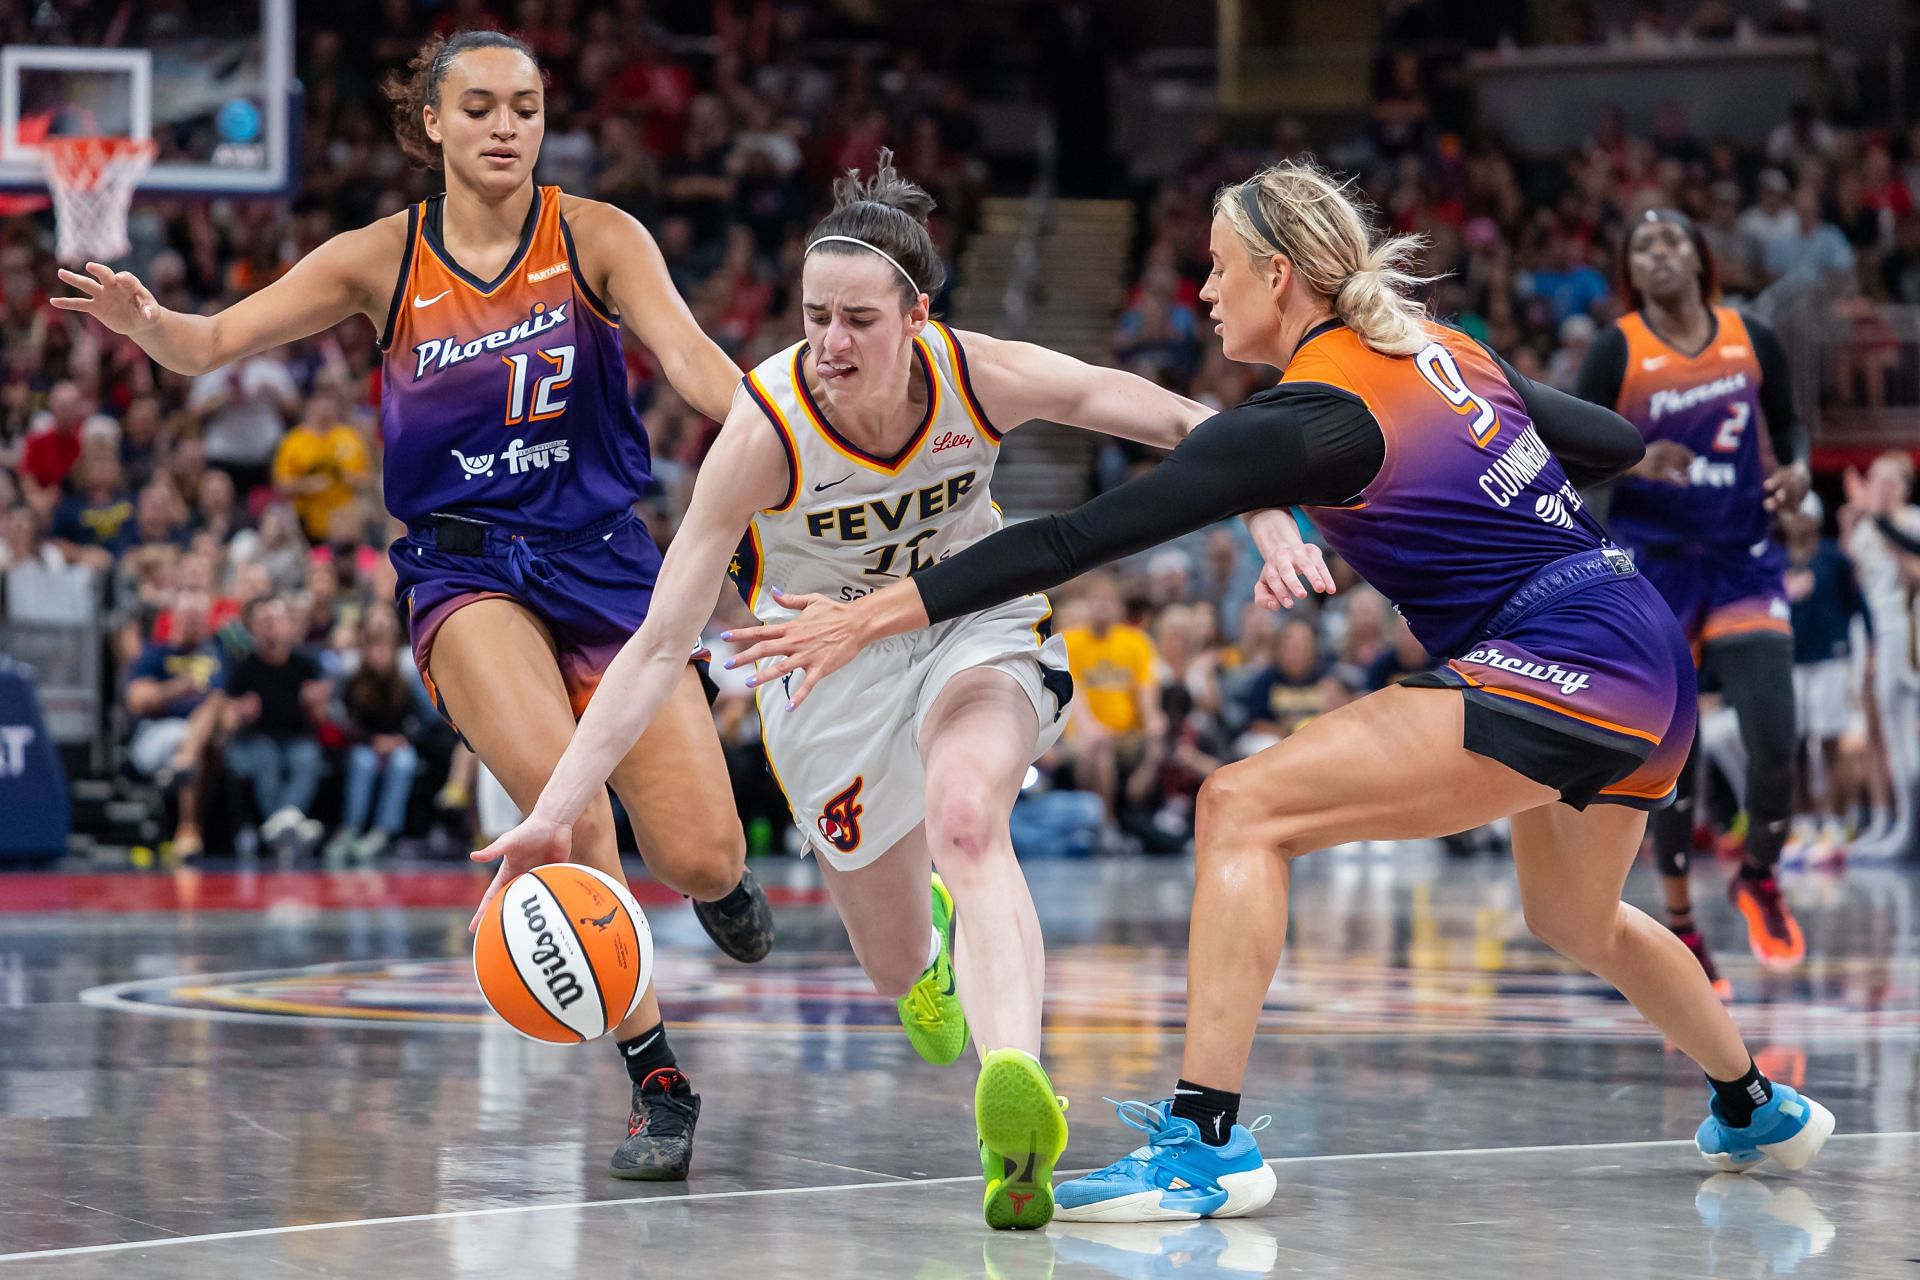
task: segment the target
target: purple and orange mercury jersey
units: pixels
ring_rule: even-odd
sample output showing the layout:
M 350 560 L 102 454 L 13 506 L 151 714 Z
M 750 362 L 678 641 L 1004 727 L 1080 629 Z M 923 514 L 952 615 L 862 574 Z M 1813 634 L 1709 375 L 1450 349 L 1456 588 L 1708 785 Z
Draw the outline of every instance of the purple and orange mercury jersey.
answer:
M 410 237 L 385 335 L 381 410 L 387 504 L 393 515 L 415 526 L 434 513 L 446 513 L 533 533 L 559 533 L 632 506 L 651 486 L 649 450 L 642 422 L 629 394 L 618 322 L 581 277 L 557 186 L 536 188 L 521 243 L 505 269 L 492 281 L 478 280 L 452 261 L 440 239 L 438 200 L 425 201 L 410 211 Z
M 1717 331 L 1705 349 L 1692 357 L 1670 346 L 1654 334 L 1639 311 L 1624 315 L 1618 324 L 1627 346 L 1626 368 L 1615 407 L 1650 442 L 1671 440 L 1694 454 L 1685 488 L 1629 476 L 1617 482 L 1608 523 L 1622 543 L 1635 549 L 1686 544 L 1722 546 L 1742 552 L 1768 538 L 1770 525 L 1764 502 L 1764 483 L 1769 462 L 1761 404 L 1761 368 L 1745 323 L 1733 308 L 1713 307 Z
M 1564 557 L 1603 546 L 1606 541 L 1496 362 L 1471 337 L 1443 325 L 1427 324 L 1431 342 L 1412 358 L 1376 354 L 1346 327 L 1327 330 L 1307 341 L 1289 363 L 1282 382 L 1324 384 L 1359 398 L 1376 419 L 1385 439 L 1385 460 L 1374 479 L 1351 507 L 1312 507 L 1311 515 L 1333 549 L 1398 606 L 1416 637 L 1433 654 L 1452 655 L 1480 636 L 1480 627 L 1544 567 Z

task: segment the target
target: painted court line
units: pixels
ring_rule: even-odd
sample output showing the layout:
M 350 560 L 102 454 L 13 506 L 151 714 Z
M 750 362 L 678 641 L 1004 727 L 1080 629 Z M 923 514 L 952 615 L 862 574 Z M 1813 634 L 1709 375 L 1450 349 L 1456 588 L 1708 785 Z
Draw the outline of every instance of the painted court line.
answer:
M 798 1196 L 875 1189 L 899 1189 L 978 1182 L 977 1175 L 785 1188 L 751 1189 L 641 1198 L 623 1198 L 483 1208 L 314 1223 L 56 1249 L 0 1254 L 0 1263 L 119 1253 L 157 1248 L 357 1228 L 623 1206 L 640 1209 L 699 1201 Z M 1266 1162 L 1279 1167 L 1355 1161 L 1476 1157 L 1571 1152 L 1599 1152 L 1691 1147 L 1693 1142 L 1683 1139 L 1580 1144 L 1563 1144 L 1277 1157 Z M 1829 1141 L 1920 1138 L 1920 1131 L 1837 1133 Z

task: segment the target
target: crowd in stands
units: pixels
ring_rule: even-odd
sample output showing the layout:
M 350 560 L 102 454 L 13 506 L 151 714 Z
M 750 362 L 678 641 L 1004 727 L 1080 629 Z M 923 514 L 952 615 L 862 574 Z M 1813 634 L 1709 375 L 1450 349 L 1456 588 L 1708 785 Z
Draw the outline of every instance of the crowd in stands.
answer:
M 213 822 L 240 844 L 367 859 L 434 826 L 458 827 L 473 783 L 473 763 L 431 705 L 393 608 L 377 427 L 380 352 L 364 322 L 191 379 L 160 370 L 132 344 L 45 304 L 56 290 L 45 215 L 0 219 L 0 555 L 14 603 L 27 583 L 86 575 L 111 625 L 116 761 L 168 794 L 177 852 L 199 848 Z M 273 279 L 325 238 L 436 191 L 437 175 L 409 167 L 391 141 L 377 87 L 433 30 L 517 24 L 544 59 L 550 95 L 539 179 L 626 207 L 649 225 L 698 321 L 745 367 L 800 334 L 796 288 L 801 242 L 836 172 L 868 165 L 881 144 L 939 200 L 935 239 L 956 262 L 991 182 L 967 81 L 917 51 L 813 57 L 805 6 L 748 6 L 754 20 L 718 22 L 712 53 L 679 58 L 631 0 L 493 8 L 478 0 L 427 9 L 395 0 L 369 30 L 302 29 L 299 58 L 306 113 L 300 195 L 291 203 L 141 199 L 133 219 L 133 268 L 166 306 L 192 311 L 225 306 Z M 1613 267 L 1624 226 L 1645 207 L 1678 206 L 1706 228 L 1728 297 L 1749 301 L 1793 279 L 1858 298 L 1920 303 L 1920 136 L 1843 128 L 1798 105 L 1758 151 L 1694 135 L 1676 103 L 1647 137 L 1602 117 L 1586 147 L 1552 165 L 1528 163 L 1435 110 L 1431 62 L 1406 52 L 1384 54 L 1370 119 L 1326 138 L 1284 118 L 1256 146 L 1239 145 L 1225 122 L 1207 122 L 1174 173 L 1139 188 L 1138 272 L 1114 331 L 1113 361 L 1221 407 L 1239 402 L 1271 374 L 1225 361 L 1197 305 L 1213 191 L 1264 161 L 1309 150 L 1357 178 L 1390 229 L 1424 234 L 1431 304 L 1538 379 L 1571 389 L 1587 344 L 1623 307 Z M 1075 585 L 1057 599 L 1081 693 L 1065 743 L 1042 765 L 1022 843 L 1181 850 L 1190 838 L 1195 795 L 1208 772 L 1430 662 L 1387 603 L 1336 564 L 1340 594 L 1277 616 L 1253 607 L 1254 552 L 1238 527 L 1223 525 Z M 714 428 L 676 396 L 644 349 L 629 345 L 630 389 L 646 415 L 660 487 L 643 512 L 657 538 L 669 541 Z M 755 849 L 777 847 L 785 809 L 759 764 L 752 701 L 725 687 L 715 709 Z M 1854 495 L 1845 532 L 1908 522 L 1907 474 L 1893 462 Z M 1874 714 L 1841 717 L 1821 763 L 1870 788 Z M 1853 561 L 1815 534 L 1803 561 L 1808 593 L 1838 591 Z M 1151 459 L 1118 447 L 1102 452 L 1091 483 L 1105 487 Z

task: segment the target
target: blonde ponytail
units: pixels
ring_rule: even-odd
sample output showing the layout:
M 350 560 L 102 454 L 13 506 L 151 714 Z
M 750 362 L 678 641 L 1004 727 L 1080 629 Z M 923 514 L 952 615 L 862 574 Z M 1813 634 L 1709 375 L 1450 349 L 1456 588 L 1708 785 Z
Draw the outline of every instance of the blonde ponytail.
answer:
M 1421 276 L 1412 269 L 1425 240 L 1417 235 L 1394 236 L 1372 245 L 1367 217 L 1344 183 L 1310 162 L 1284 161 L 1264 169 L 1242 184 L 1221 189 L 1215 200 L 1215 214 L 1226 218 L 1256 264 L 1278 253 L 1287 257 L 1306 286 L 1329 299 L 1333 311 L 1369 348 L 1387 355 L 1411 355 L 1427 343 L 1425 307 L 1408 294 L 1437 277 Z

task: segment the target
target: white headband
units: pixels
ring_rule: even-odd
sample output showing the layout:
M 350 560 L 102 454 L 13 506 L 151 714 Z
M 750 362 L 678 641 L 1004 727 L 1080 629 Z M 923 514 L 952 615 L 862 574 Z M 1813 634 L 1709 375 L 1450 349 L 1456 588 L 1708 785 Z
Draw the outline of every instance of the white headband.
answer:
M 913 278 L 901 264 L 885 251 L 870 243 L 851 236 L 841 235 L 826 235 L 817 238 L 807 246 L 802 258 L 808 255 L 820 244 L 832 241 L 846 242 L 865 248 L 880 256 L 896 269 L 917 294 L 921 291 Z

